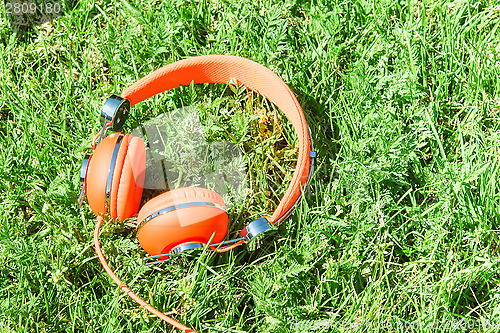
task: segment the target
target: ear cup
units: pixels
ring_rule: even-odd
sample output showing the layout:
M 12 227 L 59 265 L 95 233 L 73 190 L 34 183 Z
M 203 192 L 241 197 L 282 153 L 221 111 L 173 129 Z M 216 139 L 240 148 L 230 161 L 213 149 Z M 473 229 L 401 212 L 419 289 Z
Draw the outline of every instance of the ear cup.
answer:
M 117 142 L 120 137 L 120 133 L 114 133 L 101 140 L 101 141 L 94 151 L 88 165 L 86 178 L 87 198 L 89 204 L 94 214 L 99 215 L 107 214 L 106 190 L 113 153 L 117 145 Z
M 213 236 L 211 243 L 217 243 L 223 240 L 227 232 L 228 224 L 228 218 L 224 202 L 221 196 L 213 191 L 202 188 L 191 187 L 175 189 L 164 193 L 147 202 L 141 209 L 138 215 L 138 221 L 137 237 L 142 247 L 151 255 L 168 253 L 177 246 L 197 242 L 207 244 Z
M 129 134 L 114 133 L 102 140 L 96 148 L 89 163 L 86 180 L 87 182 L 87 198 L 92 211 L 97 215 L 109 213 L 110 217 L 121 221 L 132 216 L 137 212 L 139 207 L 143 189 L 145 169 L 145 146 L 143 140 L 139 138 L 133 137 Z M 110 188 L 109 199 L 106 201 L 106 190 L 108 186 L 108 181 L 110 181 L 109 188 Z

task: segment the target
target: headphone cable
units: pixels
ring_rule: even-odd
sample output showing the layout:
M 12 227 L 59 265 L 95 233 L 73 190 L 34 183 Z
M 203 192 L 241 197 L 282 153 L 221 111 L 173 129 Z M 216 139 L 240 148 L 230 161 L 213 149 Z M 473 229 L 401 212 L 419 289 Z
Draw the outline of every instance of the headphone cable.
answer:
M 94 241 L 97 255 L 103 267 L 108 274 L 115 283 L 128 295 L 135 301 L 140 305 L 150 312 L 169 324 L 173 326 L 186 333 L 196 333 L 195 331 L 187 327 L 168 316 L 158 310 L 146 302 L 129 289 L 116 275 L 112 269 L 111 269 L 106 260 L 101 249 L 99 237 L 100 229 L 103 223 L 103 218 L 98 215 L 96 225 L 94 231 Z

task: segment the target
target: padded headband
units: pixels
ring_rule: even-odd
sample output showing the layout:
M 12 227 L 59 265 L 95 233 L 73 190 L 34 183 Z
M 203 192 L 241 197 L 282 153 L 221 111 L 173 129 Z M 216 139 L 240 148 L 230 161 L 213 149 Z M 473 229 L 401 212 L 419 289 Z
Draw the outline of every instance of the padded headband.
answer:
M 164 91 L 192 83 L 214 83 L 227 84 L 231 78 L 236 79 L 238 83 L 265 97 L 275 104 L 287 117 L 291 122 L 297 134 L 299 146 L 298 156 L 294 174 L 287 190 L 272 216 L 270 222 L 276 224 L 282 221 L 282 217 L 291 210 L 299 198 L 306 185 L 310 170 L 311 144 L 309 130 L 303 112 L 297 99 L 285 82 L 273 72 L 262 65 L 250 60 L 240 57 L 224 55 L 205 55 L 181 60 L 163 67 L 144 77 L 123 91 L 121 97 L 130 100 L 131 105 L 134 105 Z

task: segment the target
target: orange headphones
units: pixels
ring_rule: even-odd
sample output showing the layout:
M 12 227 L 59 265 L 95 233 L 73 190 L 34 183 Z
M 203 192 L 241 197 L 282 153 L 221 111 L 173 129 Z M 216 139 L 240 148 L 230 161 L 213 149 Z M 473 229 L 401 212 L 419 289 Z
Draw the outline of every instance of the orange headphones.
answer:
M 83 161 L 81 171 L 81 193 L 78 201 L 81 205 L 85 196 L 97 219 L 94 235 L 95 246 L 99 259 L 107 273 L 127 294 L 149 311 L 170 324 L 186 332 L 193 331 L 157 310 L 137 296 L 119 279 L 106 262 L 100 246 L 99 231 L 105 218 L 122 221 L 137 214 L 137 237 L 141 245 L 151 258 L 167 258 L 176 253 L 207 246 L 218 252 L 224 252 L 248 241 L 274 225 L 278 225 L 290 216 L 302 197 L 312 174 L 315 155 L 310 133 L 302 110 L 293 92 L 277 75 L 262 65 L 244 58 L 222 55 L 210 55 L 185 59 L 165 66 L 144 77 L 125 90 L 121 96 L 112 95 L 106 102 L 101 113 L 103 128 L 93 140 L 93 154 Z M 226 84 L 231 79 L 236 79 L 238 83 L 270 100 L 289 118 L 297 134 L 299 147 L 297 162 L 293 176 L 283 198 L 270 218 L 261 217 L 243 228 L 238 239 L 223 241 L 228 229 L 228 216 L 223 198 L 213 190 L 197 187 L 187 187 L 170 190 L 150 200 L 140 208 L 146 169 L 146 148 L 143 139 L 128 134 L 116 133 L 106 136 L 108 129 L 119 132 L 125 122 L 131 106 L 169 89 L 193 83 L 217 83 Z

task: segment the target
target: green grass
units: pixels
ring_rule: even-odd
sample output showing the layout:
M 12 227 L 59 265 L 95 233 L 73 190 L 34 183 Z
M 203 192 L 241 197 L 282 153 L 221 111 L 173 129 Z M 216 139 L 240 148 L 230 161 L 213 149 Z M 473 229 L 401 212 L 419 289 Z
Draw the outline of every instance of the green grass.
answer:
M 143 252 L 135 239 L 132 220 L 123 225 L 107 223 L 102 235 L 104 251 L 120 277 L 135 291 L 163 311 L 200 332 L 463 332 L 497 332 L 500 324 L 500 191 L 497 180 L 500 173 L 500 2 L 493 0 L 463 1 L 273 1 L 196 0 L 171 2 L 163 1 L 83 1 L 64 4 L 64 14 L 51 22 L 23 27 L 12 25 L 2 9 L 0 27 L 0 332 L 172 332 L 171 328 L 141 309 L 114 285 L 97 261 L 92 242 L 94 218 L 88 206 L 78 207 L 78 174 L 81 161 L 99 127 L 98 110 L 108 95 L 120 92 L 141 77 L 172 61 L 203 54 L 230 54 L 250 58 L 272 69 L 289 84 L 303 106 L 319 156 L 317 169 L 305 201 L 275 235 L 254 252 L 241 248 L 225 254 L 184 255 L 172 262 L 152 268 L 142 265 Z M 248 129 L 240 130 L 240 143 L 250 156 L 262 148 L 287 167 L 282 173 L 271 159 L 262 154 L 249 169 L 255 175 L 253 196 L 234 214 L 233 229 L 272 209 L 289 172 L 294 140 L 287 124 L 283 124 L 290 145 L 271 141 L 280 136 L 270 123 L 267 129 L 247 118 Z M 210 111 L 229 129 L 231 125 L 218 110 L 230 109 L 237 113 L 227 87 L 204 86 L 178 88 L 135 107 L 127 128 L 160 112 L 196 103 Z M 263 107 L 274 114 L 263 101 L 239 104 L 240 111 Z M 251 141 L 254 136 L 265 138 L 263 148 Z M 282 154 L 274 155 L 277 147 L 288 146 Z

